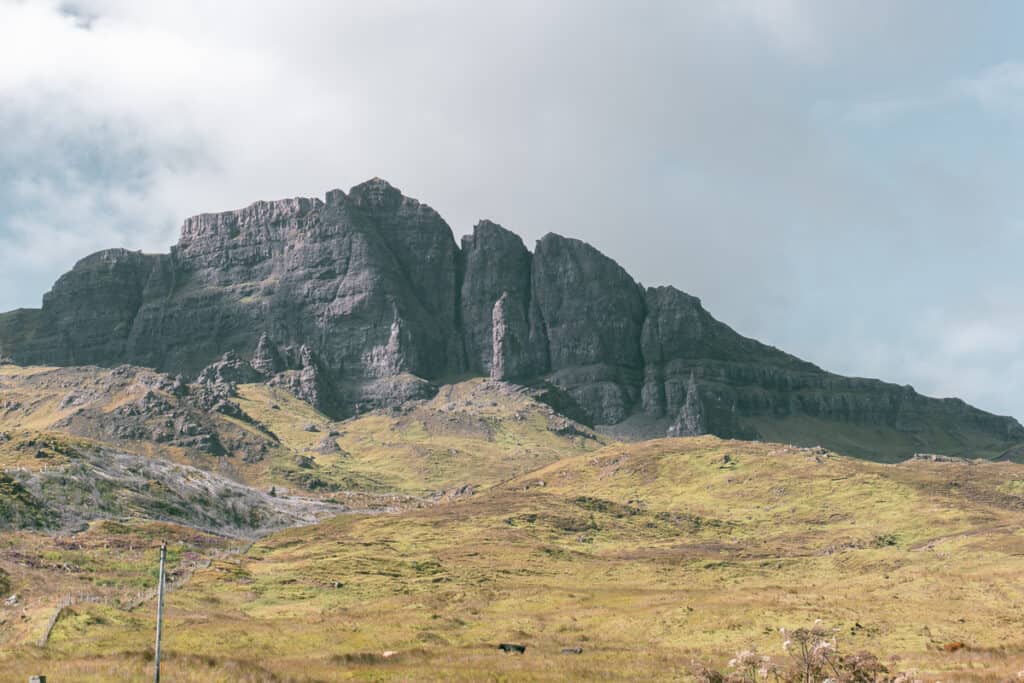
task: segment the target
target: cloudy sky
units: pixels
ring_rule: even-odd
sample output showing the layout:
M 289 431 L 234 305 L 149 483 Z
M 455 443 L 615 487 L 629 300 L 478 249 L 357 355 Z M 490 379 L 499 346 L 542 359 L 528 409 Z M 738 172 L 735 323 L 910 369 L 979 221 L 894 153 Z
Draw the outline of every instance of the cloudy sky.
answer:
M 379 175 L 441 211 L 458 237 L 484 216 L 520 233 L 528 243 L 551 231 L 586 239 L 617 260 L 645 284 L 671 284 L 702 298 L 709 310 L 733 327 L 835 371 L 910 384 L 932 396 L 958 395 L 988 410 L 1024 418 L 1024 193 L 1018 188 L 1024 171 L 1024 5 L 1015 2 L 727 0 L 716 2 L 397 1 L 175 2 L 0 0 L 0 310 L 37 305 L 54 278 L 90 251 L 116 246 L 165 252 L 186 215 L 240 207 L 256 199 L 317 195 Z

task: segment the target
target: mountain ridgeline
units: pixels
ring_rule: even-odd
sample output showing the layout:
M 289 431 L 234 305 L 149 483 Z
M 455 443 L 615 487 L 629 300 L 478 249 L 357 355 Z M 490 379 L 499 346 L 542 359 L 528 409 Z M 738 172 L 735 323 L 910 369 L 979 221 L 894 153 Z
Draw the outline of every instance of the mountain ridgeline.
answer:
M 206 375 L 237 382 L 265 381 L 288 389 L 336 418 L 432 395 L 440 383 L 475 374 L 524 383 L 549 383 L 560 409 L 624 437 L 703 434 L 824 445 L 863 457 L 894 461 L 921 452 L 1013 459 L 1024 456 L 1024 428 L 1015 419 L 991 415 L 956 399 L 928 399 L 909 387 L 832 374 L 783 352 L 738 334 L 705 311 L 698 299 L 671 287 L 642 288 L 618 264 L 584 242 L 548 233 L 531 253 L 517 235 L 494 223 L 481 220 L 459 246 L 441 215 L 377 178 L 344 192 L 336 189 L 320 199 L 302 198 L 256 203 L 244 209 L 188 218 L 171 253 L 154 255 L 115 249 L 89 255 L 56 282 L 40 308 L 0 313 L 0 354 L 20 364 L 112 366 L 129 363 L 194 378 Z

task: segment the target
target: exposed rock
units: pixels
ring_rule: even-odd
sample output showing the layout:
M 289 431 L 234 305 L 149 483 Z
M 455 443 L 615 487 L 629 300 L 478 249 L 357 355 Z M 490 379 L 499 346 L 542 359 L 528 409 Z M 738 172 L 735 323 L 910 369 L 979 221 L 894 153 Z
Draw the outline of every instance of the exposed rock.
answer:
M 128 346 L 134 317 L 141 303 L 145 287 L 156 262 L 167 257 L 148 255 L 123 249 L 111 249 L 93 254 L 79 261 L 72 270 L 59 278 L 50 292 L 43 296 L 43 310 L 34 313 L 19 311 L 15 316 L 31 337 L 31 344 L 14 343 L 15 348 L 7 349 L 8 344 L 0 340 L 0 350 L 22 362 L 67 365 L 105 364 L 125 356 Z
M 496 376 L 492 364 L 494 335 L 492 331 L 492 314 L 496 312 L 499 299 L 505 298 L 504 309 L 514 309 L 525 323 L 530 293 L 531 257 L 519 236 L 492 222 L 483 220 L 474 227 L 473 235 L 461 238 L 465 270 L 461 293 L 463 335 L 466 352 L 468 369 L 476 373 L 500 377 L 517 376 L 499 371 Z M 521 346 L 516 355 L 522 357 L 526 350 L 528 331 L 522 335 Z M 540 374 L 542 368 L 531 374 Z
M 234 351 L 228 351 L 219 360 L 203 369 L 197 379 L 197 384 L 219 387 L 233 387 L 238 384 L 250 383 L 260 380 L 258 373 L 249 365 L 243 362 Z
M 18 491 L 18 498 L 31 506 L 11 516 L 9 506 L 0 515 L 0 529 L 34 528 L 79 529 L 84 521 L 138 516 L 177 523 L 230 535 L 260 534 L 297 524 L 310 523 L 339 512 L 339 507 L 310 500 L 278 498 L 245 486 L 219 474 L 175 463 L 165 459 L 130 454 L 104 448 L 82 450 L 73 462 L 51 465 L 44 470 L 13 472 L 17 479 L 6 478 L 8 473 L 0 472 L 0 482 Z
M 439 491 L 431 495 L 431 500 L 439 502 L 451 502 L 462 498 L 471 497 L 475 495 L 477 487 L 467 483 L 449 490 Z
M 508 380 L 524 378 L 536 373 L 527 350 L 529 343 L 529 329 L 524 309 L 521 303 L 505 292 L 494 305 L 492 316 L 492 359 L 490 363 L 490 378 L 500 380 Z
M 911 459 L 917 461 L 938 462 L 967 462 L 967 459 L 930 453 L 915 453 Z
M 53 287 L 40 311 L 22 311 L 0 316 L 0 351 L 25 363 L 104 364 L 131 362 L 195 377 L 227 351 L 252 352 L 262 373 L 275 364 L 267 344 L 261 352 L 258 339 L 263 333 L 285 347 L 308 347 L 322 362 L 319 395 L 344 383 L 344 414 L 359 402 L 371 408 L 387 389 L 364 397 L 360 389 L 377 390 L 376 380 L 399 374 L 412 374 L 427 380 L 463 366 L 461 335 L 456 324 L 460 256 L 449 228 L 435 211 L 377 179 L 345 192 L 331 191 L 326 202 L 303 198 L 253 204 L 241 210 L 193 217 L 185 221 L 180 240 L 169 256 L 149 256 L 117 249 L 86 258 Z M 286 382 L 299 389 L 303 381 Z M 303 391 L 311 388 L 307 377 Z
M 594 433 L 587 427 L 575 421 L 558 414 L 554 414 L 549 417 L 548 426 L 548 430 L 560 436 L 571 437 L 581 437 L 585 439 L 592 439 L 596 438 Z
M 189 389 L 187 384 L 181 375 L 177 375 L 174 380 L 170 390 L 173 395 L 180 397 L 188 395 Z
M 245 421 L 251 421 L 251 418 L 241 408 L 238 404 L 233 401 L 227 400 L 220 400 L 209 410 Z
M 384 377 L 361 384 L 358 388 L 359 401 L 353 405 L 353 410 L 357 413 L 376 408 L 397 408 L 411 401 L 431 398 L 436 394 L 437 388 L 434 384 L 414 375 L 407 373 L 403 373 L 394 376 Z
M 645 313 L 645 305 L 642 290 L 619 265 L 585 243 L 549 233 L 538 243 L 533 261 L 533 292 L 546 334 L 551 382 L 565 389 L 585 408 L 596 423 L 613 424 L 627 418 L 639 398 L 639 387 L 643 369 L 640 339 Z
M 314 448 L 314 451 L 320 454 L 334 454 L 341 453 L 342 449 L 338 445 L 335 439 L 330 436 L 323 437 Z
M 1024 428 L 1015 420 L 981 412 L 956 399 L 930 400 L 907 387 L 838 376 L 739 334 L 713 318 L 695 298 L 668 286 L 643 290 L 619 265 L 583 242 L 551 234 L 539 241 L 532 256 L 516 235 L 489 221 L 480 221 L 458 250 L 447 223 L 432 209 L 377 178 L 344 192 L 333 189 L 324 200 L 301 198 L 256 203 L 239 210 L 188 218 L 170 255 L 149 255 L 117 249 L 90 255 L 57 281 L 39 310 L 23 309 L 0 315 L 0 358 L 23 364 L 118 366 L 128 362 L 182 375 L 158 390 L 191 398 L 206 410 L 229 411 L 235 384 L 269 380 L 336 419 L 376 408 L 392 408 L 435 394 L 436 382 L 467 373 L 549 387 L 558 410 L 583 424 L 622 425 L 623 433 L 642 435 L 709 433 L 730 437 L 810 438 L 825 443 L 847 424 L 885 430 L 895 445 L 874 444 L 860 455 L 908 458 L 909 448 L 1024 459 Z M 166 439 L 171 427 L 130 423 L 118 428 Z M 68 411 L 88 409 L 88 396 L 66 396 Z M 173 438 L 202 438 L 200 432 Z
M 302 400 L 322 411 L 330 414 L 339 412 L 339 401 L 335 393 L 335 389 L 325 377 L 321 365 L 308 346 L 304 345 L 298 351 L 300 369 L 283 371 L 270 380 L 270 385 L 283 388 Z
M 250 362 L 252 368 L 261 375 L 269 377 L 275 375 L 285 369 L 284 362 L 278 349 L 265 333 L 260 336 L 256 349 Z
M 681 408 L 675 422 L 668 430 L 668 436 L 695 436 L 707 433 L 703 407 L 700 400 L 697 386 L 691 373 L 686 394 L 686 399 Z
M 464 363 L 461 338 L 456 326 L 460 255 L 449 226 L 432 208 L 408 197 L 382 179 L 375 178 L 353 188 L 350 193 L 351 203 L 363 210 L 378 233 L 384 237 L 389 250 L 395 257 L 399 271 L 395 276 L 407 285 L 406 295 L 414 301 L 400 303 L 415 303 L 420 315 L 425 314 L 426 319 L 410 326 L 409 332 L 418 342 L 404 352 L 410 355 L 407 370 L 427 378 L 442 374 L 448 367 L 462 367 Z M 404 322 L 405 314 L 394 318 Z

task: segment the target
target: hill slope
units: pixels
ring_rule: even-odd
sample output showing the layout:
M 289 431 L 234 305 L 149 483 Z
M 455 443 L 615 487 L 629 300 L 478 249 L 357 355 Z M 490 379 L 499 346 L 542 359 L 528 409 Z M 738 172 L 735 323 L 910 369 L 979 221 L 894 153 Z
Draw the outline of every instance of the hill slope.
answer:
M 168 598 L 167 674 L 177 680 L 248 675 L 250 680 L 565 680 L 676 680 L 687 672 L 690 658 L 721 661 L 750 644 L 781 658 L 778 629 L 823 620 L 849 649 L 867 648 L 930 680 L 1003 681 L 1024 667 L 1024 642 L 1016 625 L 1024 596 L 1019 580 L 1024 544 L 1024 468 L 1010 463 L 916 460 L 897 465 L 872 464 L 813 449 L 702 438 L 620 444 L 566 458 L 474 495 L 392 515 L 350 515 L 268 536 L 237 557 L 201 570 Z M 142 678 L 153 625 L 148 610 L 126 620 L 113 606 L 81 605 L 72 617 L 58 622 L 44 656 L 30 666 L 57 671 L 86 671 L 77 680 L 109 680 L 111 670 Z M 23 656 L 0 661 L 0 677 L 17 679 L 28 671 Z M 498 642 L 523 643 L 528 649 L 524 657 L 503 656 L 495 647 Z M 562 655 L 561 649 L 580 647 L 583 654 Z M 400 653 L 384 660 L 385 649 Z
M 55 368 L 2 365 L 0 369 L 0 466 L 33 470 L 64 467 L 68 462 L 62 451 L 83 453 L 100 450 L 161 459 L 198 468 L 251 487 L 331 500 L 357 507 L 379 494 L 383 504 L 396 495 L 424 497 L 461 487 L 488 487 L 578 451 L 593 450 L 604 442 L 592 430 L 557 413 L 549 404 L 551 389 L 534 389 L 479 379 L 446 386 L 431 400 L 408 401 L 399 409 L 374 411 L 343 421 L 334 421 L 281 387 L 258 384 L 236 384 L 220 379 L 186 384 L 154 371 L 125 365 L 111 370 L 95 367 Z

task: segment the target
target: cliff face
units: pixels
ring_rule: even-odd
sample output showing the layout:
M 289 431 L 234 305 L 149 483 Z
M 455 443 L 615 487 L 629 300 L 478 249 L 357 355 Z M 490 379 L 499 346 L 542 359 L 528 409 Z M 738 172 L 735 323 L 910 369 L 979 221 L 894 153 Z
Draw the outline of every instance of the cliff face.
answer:
M 498 379 L 551 382 L 588 419 L 634 437 L 710 433 L 730 437 L 814 441 L 861 455 L 892 458 L 921 451 L 1000 456 L 1024 441 L 1024 428 L 1013 419 L 990 415 L 956 400 L 928 399 L 907 388 L 871 380 L 841 377 L 738 334 L 705 312 L 698 299 L 667 286 L 644 291 L 618 264 L 582 242 L 549 233 L 530 254 L 518 236 L 490 221 L 481 221 L 458 248 L 448 225 L 435 211 L 376 178 L 345 192 L 334 190 L 324 200 L 303 198 L 257 203 L 237 211 L 196 216 L 185 221 L 178 244 L 166 256 L 111 250 L 88 256 L 57 281 L 39 309 L 0 314 L 0 354 L 23 364 L 138 364 L 193 377 L 231 351 L 247 363 L 253 377 L 285 386 L 337 417 L 430 394 L 433 382 L 462 374 L 489 375 Z
M 548 366 L 552 383 L 567 389 L 581 404 L 597 423 L 614 424 L 626 418 L 637 402 L 643 369 L 640 341 L 645 312 L 643 291 L 618 264 L 583 242 L 549 234 L 538 243 L 534 257 L 533 284 L 536 307 L 546 333 Z
M 530 298 L 531 256 L 520 238 L 497 224 L 484 220 L 477 224 L 472 235 L 463 237 L 464 275 L 461 290 L 461 321 L 468 370 L 477 374 L 486 374 L 492 371 L 492 362 L 495 357 L 492 319 L 497 302 L 504 297 L 501 313 L 505 316 L 516 316 L 524 321 Z M 522 372 L 531 373 L 530 363 L 525 357 L 527 332 L 522 339 L 523 344 L 512 362 L 518 370 L 502 367 L 495 375 L 501 378 L 515 376 Z

